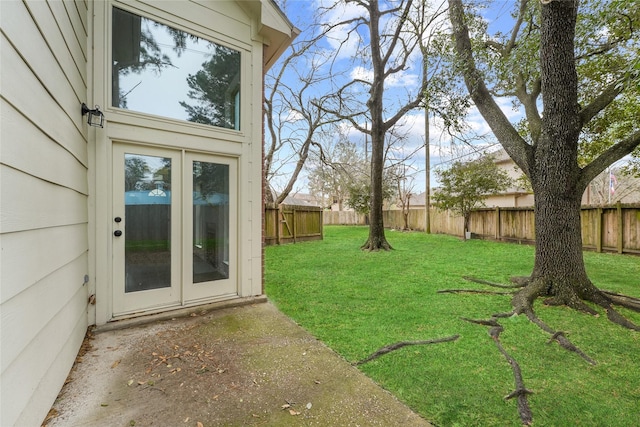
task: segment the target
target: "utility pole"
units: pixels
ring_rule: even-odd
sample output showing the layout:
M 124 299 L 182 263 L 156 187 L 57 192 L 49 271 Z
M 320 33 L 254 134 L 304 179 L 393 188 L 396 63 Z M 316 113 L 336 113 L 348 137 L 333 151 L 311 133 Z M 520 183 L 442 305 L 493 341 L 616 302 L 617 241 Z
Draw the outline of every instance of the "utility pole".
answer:
M 425 103 L 425 173 L 426 174 L 425 179 L 425 231 L 427 234 L 431 234 L 430 219 L 430 149 L 429 118 L 429 109 L 427 103 Z M 425 73 L 426 71 L 426 65 L 425 67 Z

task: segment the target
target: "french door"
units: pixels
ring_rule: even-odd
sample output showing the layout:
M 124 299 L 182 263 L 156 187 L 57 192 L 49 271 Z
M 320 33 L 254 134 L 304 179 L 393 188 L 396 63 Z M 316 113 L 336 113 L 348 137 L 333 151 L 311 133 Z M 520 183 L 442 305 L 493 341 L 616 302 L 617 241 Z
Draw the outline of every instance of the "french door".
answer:
M 113 216 L 112 221 L 113 247 L 113 316 L 128 315 L 237 295 L 237 178 L 237 159 L 180 150 L 122 144 L 113 144 Z

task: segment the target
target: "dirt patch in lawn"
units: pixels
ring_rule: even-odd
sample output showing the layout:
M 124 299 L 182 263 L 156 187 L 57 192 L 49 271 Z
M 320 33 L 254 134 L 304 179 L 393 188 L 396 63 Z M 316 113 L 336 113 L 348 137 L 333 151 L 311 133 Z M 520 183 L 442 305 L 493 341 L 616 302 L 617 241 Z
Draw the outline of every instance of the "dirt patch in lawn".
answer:
M 47 426 L 205 426 L 388 426 L 392 425 L 425 426 L 429 424 L 339 356 L 278 311 L 273 305 L 267 302 L 248 306 L 197 312 L 186 318 L 177 318 L 125 329 L 98 333 L 84 345 L 89 349 L 80 357 L 53 407 Z

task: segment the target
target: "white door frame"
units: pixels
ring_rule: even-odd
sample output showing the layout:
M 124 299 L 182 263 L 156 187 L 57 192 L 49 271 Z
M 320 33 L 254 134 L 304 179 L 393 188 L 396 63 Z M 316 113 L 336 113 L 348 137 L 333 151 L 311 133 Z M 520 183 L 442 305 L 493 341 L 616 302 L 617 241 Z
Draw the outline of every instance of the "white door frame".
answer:
M 181 289 L 181 271 L 179 267 L 181 263 L 181 217 L 182 213 L 180 179 L 182 175 L 182 156 L 180 151 L 146 146 L 139 146 L 117 143 L 113 143 L 113 193 L 112 222 L 113 298 L 113 316 L 130 315 L 138 312 L 180 305 L 182 300 Z M 125 154 L 136 154 L 171 159 L 171 168 L 172 180 L 176 180 L 178 185 L 172 185 L 171 195 L 169 240 L 170 248 L 170 286 L 154 289 L 131 292 L 125 292 L 125 250 L 127 218 L 125 212 Z
M 183 292 L 184 304 L 191 304 L 202 300 L 234 297 L 238 297 L 238 277 L 237 272 L 238 258 L 237 254 L 238 226 L 237 201 L 238 197 L 237 170 L 237 158 L 191 152 L 186 152 L 184 166 L 184 190 L 183 247 L 183 258 L 184 262 L 183 275 Z M 193 261 L 195 246 L 193 239 L 193 213 L 194 205 L 192 201 L 194 192 L 192 175 L 193 171 L 193 165 L 195 161 L 226 165 L 229 169 L 228 212 L 227 232 L 228 256 L 226 261 L 228 272 L 228 277 L 223 279 L 194 283 L 193 268 Z
M 127 317 L 207 302 L 237 297 L 239 293 L 238 266 L 238 158 L 197 152 L 176 148 L 166 148 L 115 142 L 112 147 L 113 154 L 112 237 L 112 318 Z M 124 164 L 126 154 L 135 154 L 171 159 L 171 203 L 170 208 L 171 286 L 163 288 L 125 292 L 125 252 L 126 232 Z M 193 237 L 193 161 L 227 165 L 229 171 L 228 220 L 228 256 L 226 261 L 229 276 L 223 279 L 194 283 L 193 268 L 194 246 Z

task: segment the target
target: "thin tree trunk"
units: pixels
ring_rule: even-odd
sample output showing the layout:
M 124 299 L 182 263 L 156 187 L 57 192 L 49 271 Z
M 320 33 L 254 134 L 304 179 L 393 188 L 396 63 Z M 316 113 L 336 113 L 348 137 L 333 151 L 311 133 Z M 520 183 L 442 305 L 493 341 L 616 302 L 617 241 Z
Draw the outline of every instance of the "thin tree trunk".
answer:
M 383 217 L 383 194 L 382 187 L 384 160 L 383 156 L 384 148 L 384 132 L 374 132 L 379 126 L 372 125 L 371 179 L 371 194 L 369 220 L 369 234 L 367 242 L 361 248 L 364 250 L 376 251 L 381 249 L 386 250 L 392 249 L 385 237 Z
M 385 237 L 383 219 L 383 190 L 384 148 L 386 132 L 383 113 L 384 75 L 384 62 L 381 56 L 381 45 L 379 27 L 380 14 L 377 1 L 371 1 L 368 6 L 370 19 L 369 29 L 371 38 L 371 48 L 373 75 L 369 101 L 367 102 L 371 116 L 371 191 L 369 236 L 367 242 L 360 248 L 364 250 L 376 251 L 382 249 L 387 250 L 392 249 Z

